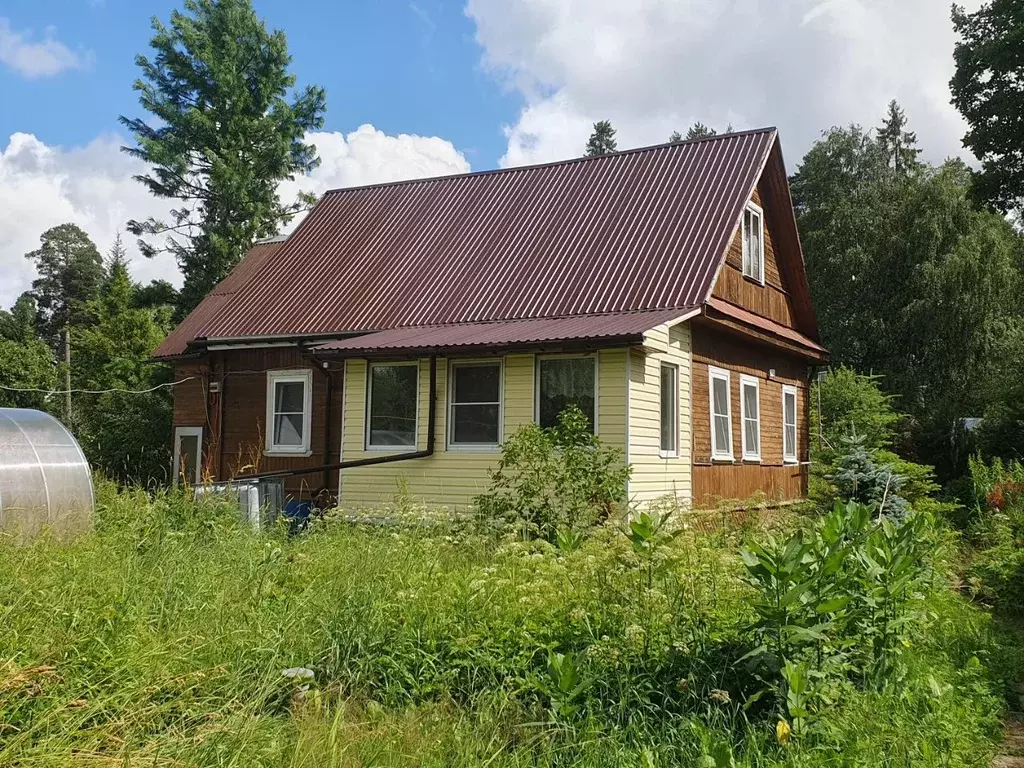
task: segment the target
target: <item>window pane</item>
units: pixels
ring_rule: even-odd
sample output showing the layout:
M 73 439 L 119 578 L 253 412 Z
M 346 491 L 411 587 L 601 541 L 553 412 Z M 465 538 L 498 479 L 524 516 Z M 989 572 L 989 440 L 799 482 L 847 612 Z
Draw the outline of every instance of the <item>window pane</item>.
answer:
M 714 453 L 726 454 L 730 452 L 730 446 L 729 423 L 728 418 L 724 416 L 716 415 L 714 419 L 715 437 Z
M 304 382 L 282 382 L 280 381 L 275 383 L 275 413 L 302 413 L 304 409 Z
M 369 444 L 375 446 L 412 446 L 416 444 L 417 368 L 414 364 L 403 366 L 375 366 L 371 368 L 371 396 L 369 426 Z
M 785 397 L 785 413 L 784 418 L 786 424 L 791 424 L 795 425 L 796 421 L 796 399 L 794 395 L 788 392 Z
M 746 419 L 744 425 L 746 432 L 746 453 L 755 454 L 759 453 L 759 437 L 758 424 L 756 420 Z
M 303 417 L 302 413 L 292 414 L 275 415 L 274 424 L 273 444 L 280 446 L 299 446 L 303 445 L 302 431 L 303 427 Z
M 478 405 L 474 404 L 453 405 L 452 412 L 452 442 L 467 444 L 497 444 L 499 440 L 499 406 L 495 404 Z
M 674 452 L 676 448 L 676 435 L 677 403 L 676 393 L 677 377 L 677 369 L 673 366 L 661 366 L 661 450 L 667 452 Z
M 784 456 L 787 458 L 795 458 L 796 454 L 796 424 L 791 425 L 786 425 L 784 432 Z
M 720 378 L 712 378 L 714 395 L 714 414 L 727 416 L 729 412 L 729 403 L 728 382 Z
M 179 435 L 179 461 L 177 482 L 198 483 L 199 439 L 197 435 Z
M 499 401 L 500 379 L 500 364 L 484 364 L 482 365 L 458 365 L 453 368 L 453 403 L 495 403 Z
M 595 404 L 595 362 L 593 358 L 541 359 L 539 367 L 539 422 L 541 427 L 548 428 L 557 425 L 557 418 L 561 411 L 575 403 L 588 418 L 590 430 L 594 430 Z
M 751 258 L 751 276 L 760 280 L 761 274 L 761 240 L 762 236 L 761 217 L 752 213 L 751 220 L 751 244 L 750 248 Z
M 758 388 L 750 385 L 743 385 L 744 403 L 744 417 L 750 419 L 757 420 L 758 416 Z

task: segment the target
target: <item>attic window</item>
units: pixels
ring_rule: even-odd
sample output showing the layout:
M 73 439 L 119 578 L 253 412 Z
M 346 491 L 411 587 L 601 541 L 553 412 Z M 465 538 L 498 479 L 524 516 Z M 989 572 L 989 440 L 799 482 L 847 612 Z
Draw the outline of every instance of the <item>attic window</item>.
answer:
M 744 211 L 742 223 L 742 272 L 744 276 L 755 280 L 763 285 L 764 279 L 763 210 L 751 201 Z

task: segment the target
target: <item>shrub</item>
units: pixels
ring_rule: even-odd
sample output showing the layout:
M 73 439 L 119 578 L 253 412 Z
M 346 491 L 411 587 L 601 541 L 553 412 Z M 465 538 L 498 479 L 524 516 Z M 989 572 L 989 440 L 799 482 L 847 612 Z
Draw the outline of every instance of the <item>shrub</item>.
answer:
M 906 515 L 909 508 L 908 501 L 899 494 L 906 482 L 906 478 L 895 472 L 891 465 L 879 465 L 874 455 L 868 451 L 864 437 L 853 435 L 842 439 L 840 451 L 835 459 L 833 471 L 824 477 L 832 483 L 835 494 L 839 499 L 869 505 L 879 513 L 900 519 Z
M 821 435 L 825 443 L 825 450 L 836 450 L 840 448 L 842 438 L 855 434 L 863 436 L 865 445 L 870 451 L 890 446 L 893 435 L 893 429 L 899 417 L 892 405 L 892 397 L 882 392 L 878 384 L 879 377 L 859 374 L 846 366 L 831 369 L 812 386 L 811 435 Z
M 525 425 L 504 442 L 498 466 L 491 473 L 491 488 L 475 500 L 478 510 L 484 522 L 504 521 L 518 525 L 525 533 L 553 541 L 560 529 L 578 531 L 608 517 L 615 507 L 626 501 L 626 485 L 630 472 L 622 451 L 605 446 L 590 430 L 587 417 L 574 406 L 561 412 L 555 428 L 543 429 L 535 424 Z

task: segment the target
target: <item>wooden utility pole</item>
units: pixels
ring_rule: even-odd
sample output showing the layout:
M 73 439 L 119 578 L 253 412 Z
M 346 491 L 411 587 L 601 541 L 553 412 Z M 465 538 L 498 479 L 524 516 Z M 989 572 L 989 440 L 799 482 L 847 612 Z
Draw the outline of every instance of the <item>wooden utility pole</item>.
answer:
M 71 385 L 71 355 L 70 324 L 66 324 L 64 328 L 63 352 L 64 366 L 64 384 L 65 406 L 64 410 L 65 424 L 70 428 L 72 420 L 71 415 L 72 408 Z

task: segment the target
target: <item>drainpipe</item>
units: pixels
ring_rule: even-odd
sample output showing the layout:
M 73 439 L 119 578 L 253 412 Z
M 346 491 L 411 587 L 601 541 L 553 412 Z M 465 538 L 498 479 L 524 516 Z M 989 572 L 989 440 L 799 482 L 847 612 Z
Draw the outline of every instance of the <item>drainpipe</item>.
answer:
M 235 480 L 247 480 L 289 477 L 320 472 L 340 471 L 351 468 L 378 465 L 429 457 L 435 453 L 437 374 L 437 357 L 433 354 L 430 358 L 428 429 L 426 448 L 422 450 L 337 462 L 308 468 L 273 471 L 236 476 Z
M 321 369 L 325 376 L 325 397 L 326 395 L 324 446 L 323 454 L 325 462 L 329 463 L 331 457 L 332 431 L 333 381 L 333 374 L 329 367 L 328 363 L 324 362 Z M 323 488 L 328 490 L 330 483 L 330 469 L 323 469 Z

